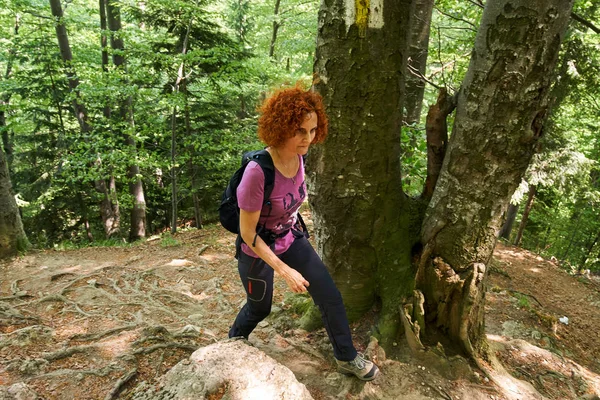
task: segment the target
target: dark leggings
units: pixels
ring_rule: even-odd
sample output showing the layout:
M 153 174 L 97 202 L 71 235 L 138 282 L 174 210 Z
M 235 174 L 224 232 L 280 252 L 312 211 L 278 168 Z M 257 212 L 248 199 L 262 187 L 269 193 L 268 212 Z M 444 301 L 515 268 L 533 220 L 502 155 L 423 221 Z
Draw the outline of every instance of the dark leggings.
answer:
M 322 261 L 306 238 L 302 236 L 297 238 L 288 250 L 279 256 L 282 261 L 292 268 L 298 271 L 309 283 L 308 292 L 312 297 L 315 304 L 319 307 L 324 325 L 333 348 L 335 358 L 341 361 L 349 361 L 354 359 L 357 353 L 353 345 L 349 326 L 341 295 Z M 247 338 L 257 325 L 261 321 L 269 315 L 272 303 L 274 270 L 261 259 L 251 257 L 240 251 L 238 262 L 238 269 L 242 282 L 247 294 L 247 301 L 236 317 L 235 321 L 229 332 L 229 337 L 243 336 Z

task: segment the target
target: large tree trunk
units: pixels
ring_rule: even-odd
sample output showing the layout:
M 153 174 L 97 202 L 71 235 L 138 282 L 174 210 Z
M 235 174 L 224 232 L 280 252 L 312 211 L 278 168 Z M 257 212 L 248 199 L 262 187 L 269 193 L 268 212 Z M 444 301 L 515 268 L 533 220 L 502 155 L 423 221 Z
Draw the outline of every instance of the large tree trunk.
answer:
M 53 16 L 56 18 L 55 28 L 61 55 L 65 68 L 66 74 L 70 90 L 74 93 L 72 107 L 80 128 L 85 137 L 92 130 L 87 122 L 88 116 L 87 111 L 84 105 L 80 102 L 79 82 L 72 64 L 72 55 L 66 28 L 63 19 L 63 11 L 61 7 L 60 0 L 49 0 Z M 111 211 L 115 209 L 111 203 L 110 196 L 106 183 L 103 178 L 94 180 L 94 188 L 104 196 L 100 208 L 101 214 L 107 237 L 111 236 L 114 232 L 108 227 L 114 227 L 114 220 L 120 218 Z
M 551 81 L 562 37 L 568 24 L 572 1 L 556 0 L 487 0 L 469 68 L 460 92 L 453 132 L 436 189 L 428 208 L 422 231 L 423 250 L 417 275 L 417 287 L 424 293 L 427 322 L 440 330 L 468 354 L 475 356 L 485 350 L 484 309 L 487 272 L 486 266 L 492 254 L 504 212 L 514 191 L 524 175 L 542 131 Z
M 402 96 L 407 47 L 408 24 L 411 13 L 411 1 L 372 0 L 368 6 L 351 0 L 336 0 L 321 2 L 315 69 L 318 81 L 316 88 L 323 95 L 329 118 L 329 135 L 325 143 L 312 149 L 308 162 L 309 195 L 316 229 L 317 247 L 343 296 L 350 320 L 355 319 L 370 309 L 377 299 L 381 299 L 382 313 L 378 329 L 384 339 L 393 338 L 400 327 L 399 304 L 412 292 L 413 274 L 410 264 L 410 237 L 408 227 L 412 213 L 407 211 L 409 203 L 401 188 L 400 163 L 400 130 L 402 118 Z
M 127 172 L 130 193 L 133 198 L 133 206 L 131 211 L 129 240 L 134 241 L 145 237 L 146 233 L 146 205 L 143 186 L 138 165 L 132 161 Z M 123 39 L 120 37 L 121 33 L 121 27 L 120 10 L 113 0 L 105 0 L 108 25 L 111 32 L 111 46 L 113 50 L 113 63 L 117 69 L 122 69 L 126 75 L 126 70 Z M 125 137 L 125 141 L 130 150 L 130 156 L 135 159 L 137 152 L 137 144 L 132 134 L 135 128 L 133 112 L 132 96 L 128 96 L 120 105 L 120 120 L 129 125 L 131 132 L 127 133 L 120 133 Z M 126 78 L 123 83 L 128 84 Z
M 528 221 L 531 210 L 533 206 L 536 193 L 537 189 L 536 185 L 530 185 L 528 194 L 528 198 L 525 207 L 521 220 L 516 238 L 514 244 L 516 246 L 520 246 L 525 227 Z
M 0 259 L 16 254 L 19 251 L 25 250 L 28 246 L 28 242 L 23 227 L 19 211 L 15 199 L 12 187 L 5 155 L 3 150 L 0 148 Z

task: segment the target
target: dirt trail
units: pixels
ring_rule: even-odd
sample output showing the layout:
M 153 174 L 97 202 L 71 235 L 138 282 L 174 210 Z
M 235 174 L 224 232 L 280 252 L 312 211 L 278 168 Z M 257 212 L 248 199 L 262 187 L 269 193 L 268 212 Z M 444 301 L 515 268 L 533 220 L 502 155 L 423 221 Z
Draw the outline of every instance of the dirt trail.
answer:
M 91 248 L 67 251 L 40 251 L 0 264 L 0 400 L 6 387 L 23 381 L 43 399 L 83 399 L 126 398 L 130 390 L 141 381 L 152 382 L 199 347 L 225 338 L 230 324 L 244 299 L 233 257 L 233 237 L 217 226 L 210 226 L 201 231 L 191 230 L 177 234 L 171 240 L 159 239 L 127 248 Z M 599 311 L 600 295 L 597 282 L 569 276 L 554 265 L 527 252 L 498 245 L 490 278 L 486 319 L 490 341 L 498 347 L 498 355 L 512 374 L 530 382 L 547 398 L 568 399 L 594 392 L 600 393 Z M 502 391 L 484 378 L 482 373 L 459 358 L 445 358 L 441 364 L 411 357 L 403 343 L 399 342 L 392 361 L 373 344 L 367 349 L 369 322 L 353 326 L 357 347 L 376 358 L 383 372 L 381 377 L 367 384 L 342 376 L 335 371 L 331 350 L 323 329 L 310 333 L 294 328 L 298 317 L 294 304 L 303 301 L 286 294 L 284 281 L 277 279 L 272 315 L 260 325 L 250 339 L 255 346 L 291 369 L 316 399 L 505 399 Z M 562 325 L 556 318 L 569 317 L 569 325 Z

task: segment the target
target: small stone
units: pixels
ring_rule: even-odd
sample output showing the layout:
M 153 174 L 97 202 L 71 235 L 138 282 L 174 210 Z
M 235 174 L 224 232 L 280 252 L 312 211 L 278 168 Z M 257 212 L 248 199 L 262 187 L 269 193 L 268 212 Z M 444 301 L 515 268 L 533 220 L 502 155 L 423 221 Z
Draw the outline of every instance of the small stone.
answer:
M 393 346 L 397 346 L 397 342 L 393 342 Z
M 269 322 L 265 321 L 261 321 L 258 325 L 260 326 L 258 327 L 265 328 L 268 326 L 269 326 Z

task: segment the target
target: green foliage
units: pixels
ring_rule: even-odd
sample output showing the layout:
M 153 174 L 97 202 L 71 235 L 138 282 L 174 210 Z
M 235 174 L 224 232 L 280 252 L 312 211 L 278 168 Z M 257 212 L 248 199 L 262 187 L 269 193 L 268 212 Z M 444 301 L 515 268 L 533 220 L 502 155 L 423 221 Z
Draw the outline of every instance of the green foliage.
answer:
M 101 194 L 95 189 L 95 182 L 114 177 L 121 214 L 120 235 L 126 234 L 133 200 L 128 190 L 127 167 L 138 164 L 146 193 L 148 232 L 161 232 L 171 223 L 171 168 L 177 177 L 179 218 L 188 221 L 194 217 L 194 198 L 198 199 L 203 220 L 215 217 L 222 191 L 230 175 L 238 166 L 242 152 L 262 146 L 256 138 L 257 108 L 268 89 L 300 80 L 311 82 L 319 1 L 281 0 L 276 14 L 274 1 L 229 0 L 225 2 L 171 0 L 119 1 L 123 28 L 116 34 L 124 40 L 126 68 L 115 68 L 111 60 L 104 70 L 101 61 L 101 36 L 114 34 L 101 31 L 97 0 L 85 0 L 63 4 L 73 59 L 71 64 L 80 82 L 78 95 L 70 89 L 56 39 L 48 1 L 9 0 L 0 11 L 0 106 L 6 117 L 6 125 L 0 127 L 15 147 L 10 166 L 14 189 L 20 195 L 24 226 L 33 245 L 40 247 L 88 246 L 86 223 L 97 245 L 124 245 L 121 236 L 106 241 L 100 215 Z M 581 24 L 572 22 L 562 51 L 558 78 L 553 93 L 555 100 L 542 147 L 513 201 L 521 204 L 530 184 L 538 186 L 538 194 L 523 239 L 523 245 L 548 257 L 555 256 L 566 266 L 600 270 L 600 212 L 599 171 L 600 59 L 600 36 Z M 426 78 L 438 86 L 458 91 L 468 66 L 482 10 L 478 1 L 436 0 L 431 31 Z M 438 89 L 427 84 L 421 122 L 402 131 L 404 153 L 402 161 L 404 190 L 412 196 L 420 195 L 426 175 L 425 113 L 437 99 Z M 597 26 L 600 20 L 600 2 L 577 0 L 574 11 Z M 83 134 L 74 116 L 72 104 L 75 98 L 86 107 L 91 132 Z M 133 113 L 133 126 L 119 112 L 127 102 Z M 179 70 L 182 66 L 186 84 L 175 90 Z M 175 121 L 175 162 L 171 163 L 171 142 Z M 127 136 L 134 138 L 136 152 L 124 142 Z M 270 56 L 275 25 L 277 36 Z M 108 45 L 109 58 L 115 53 Z M 175 239 L 163 237 L 165 243 Z
M 132 164 L 139 165 L 147 204 L 148 232 L 159 232 L 171 222 L 171 170 L 174 166 L 178 186 L 179 219 L 190 220 L 194 215 L 193 196 L 198 198 L 203 220 L 215 217 L 221 193 L 230 175 L 238 166 L 242 152 L 261 147 L 256 137 L 257 106 L 267 90 L 284 82 L 291 83 L 311 76 L 318 1 L 282 0 L 278 20 L 281 24 L 276 43 L 276 57 L 268 57 L 274 18 L 274 3 L 233 0 L 228 2 L 148 0 L 144 2 L 116 1 L 121 11 L 122 29 L 117 33 L 101 32 L 98 1 L 87 0 L 63 4 L 65 23 L 73 56 L 72 67 L 79 81 L 77 95 L 69 87 L 65 66 L 61 59 L 48 1 L 9 0 L 0 12 L 0 97 L 10 99 L 2 106 L 8 123 L 0 128 L 8 132 L 15 150 L 10 168 L 14 187 L 21 199 L 24 226 L 33 244 L 39 247 L 88 245 L 86 223 L 97 244 L 105 238 L 99 205 L 104 196 L 94 186 L 99 181 L 114 178 L 121 215 L 120 236 L 127 232 L 133 200 L 128 190 L 127 168 Z M 126 68 L 116 68 L 110 59 L 117 51 L 101 48 L 101 35 L 123 38 Z M 83 134 L 73 114 L 74 98 L 86 108 L 91 132 Z M 182 65 L 186 80 L 178 92 L 173 89 Z M 125 104 L 133 113 L 133 125 L 120 113 Z M 175 123 L 175 162 L 171 164 L 171 140 Z M 109 54 L 109 64 L 103 68 L 101 54 L 104 49 Z M 127 136 L 134 138 L 136 152 L 124 142 Z M 122 237 L 109 239 L 121 244 Z M 184 41 L 189 28 L 189 41 Z
M 555 102 L 546 130 L 542 151 L 534 158 L 523 183 L 512 199 L 515 204 L 521 202 L 529 184 L 538 185 L 538 194 L 525 229 L 522 243 L 524 247 L 535 251 L 546 257 L 556 257 L 564 268 L 570 271 L 585 269 L 600 271 L 600 165 L 600 143 L 597 133 L 600 128 L 600 103 L 596 100 L 600 95 L 600 37 L 577 22 L 573 20 L 562 48 L 557 79 L 553 91 Z M 575 11 L 592 22 L 600 21 L 600 6 L 584 1 L 576 1 Z
M 403 189 L 409 195 L 415 197 L 420 195 L 427 175 L 427 154 L 425 128 L 425 120 L 429 107 L 436 103 L 440 87 L 447 88 L 450 94 L 458 91 L 468 68 L 477 30 L 483 9 L 475 1 L 463 2 L 452 0 L 436 1 L 432 16 L 429 44 L 427 68 L 425 76 L 433 85 L 426 84 L 420 122 L 414 126 L 402 128 L 402 145 L 404 150 L 402 159 L 403 181 Z M 448 125 L 450 132 L 453 122 L 453 116 L 449 116 Z

